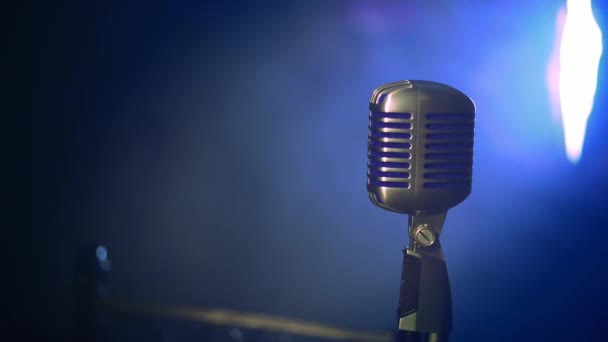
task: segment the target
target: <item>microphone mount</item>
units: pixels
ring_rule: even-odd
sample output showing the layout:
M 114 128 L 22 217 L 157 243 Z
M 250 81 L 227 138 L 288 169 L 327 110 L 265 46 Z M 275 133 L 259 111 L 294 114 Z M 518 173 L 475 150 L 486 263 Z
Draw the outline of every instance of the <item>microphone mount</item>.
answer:
M 409 217 L 409 232 L 410 240 L 409 247 L 403 251 L 404 255 L 400 291 L 398 312 L 400 336 L 402 341 L 417 342 L 422 338 L 430 342 L 446 341 L 452 324 L 452 308 L 450 287 L 445 260 L 439 239 L 447 212 L 431 214 L 415 213 Z

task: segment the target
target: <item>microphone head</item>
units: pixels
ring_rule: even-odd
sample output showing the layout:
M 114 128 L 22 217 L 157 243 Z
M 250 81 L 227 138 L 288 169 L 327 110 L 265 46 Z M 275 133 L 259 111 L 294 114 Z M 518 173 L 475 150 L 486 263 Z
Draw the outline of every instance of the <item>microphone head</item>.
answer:
M 443 212 L 456 205 L 468 197 L 471 191 L 473 156 L 475 105 L 471 99 L 460 91 L 446 85 L 434 82 L 413 80 L 390 83 L 379 87 L 374 91 L 370 100 L 367 175 L 367 187 L 370 200 L 379 207 L 399 213 L 416 214 Z

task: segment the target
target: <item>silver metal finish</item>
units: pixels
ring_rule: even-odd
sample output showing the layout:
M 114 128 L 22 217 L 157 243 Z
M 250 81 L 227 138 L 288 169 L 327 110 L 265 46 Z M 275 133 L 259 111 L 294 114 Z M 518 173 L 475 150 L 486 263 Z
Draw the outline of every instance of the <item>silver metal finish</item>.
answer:
M 372 94 L 369 105 L 367 188 L 371 202 L 384 209 L 409 215 L 408 230 L 410 240 L 409 247 L 405 250 L 399 301 L 399 330 L 422 334 L 428 342 L 447 342 L 452 322 L 451 294 L 445 259 L 441 247 L 440 238 L 447 211 L 467 198 L 471 192 L 473 165 L 473 153 L 475 122 L 475 105 L 469 97 L 455 88 L 435 82 L 410 80 L 387 83 L 379 87 Z
M 399 319 L 399 330 L 414 331 L 416 331 L 416 326 L 417 312 L 413 312 Z
M 414 230 L 414 239 L 416 244 L 422 247 L 428 247 L 434 244 L 436 239 L 436 235 L 434 231 L 430 226 L 425 224 L 426 225 L 421 225 L 417 226 Z
M 448 209 L 461 202 L 470 194 L 472 180 L 475 106 L 472 100 L 457 89 L 434 82 L 412 80 L 395 82 L 378 87 L 371 96 L 369 108 L 368 163 L 368 175 L 367 189 L 374 204 L 387 210 L 414 215 L 418 213 L 429 214 Z

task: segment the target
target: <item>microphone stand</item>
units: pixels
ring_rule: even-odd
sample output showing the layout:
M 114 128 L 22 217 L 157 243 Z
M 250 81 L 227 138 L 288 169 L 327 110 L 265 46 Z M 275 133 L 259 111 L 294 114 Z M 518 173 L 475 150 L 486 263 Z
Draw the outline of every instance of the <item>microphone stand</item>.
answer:
M 405 342 L 447 342 L 452 323 L 452 313 L 451 294 L 446 264 L 439 240 L 440 234 L 446 217 L 447 211 L 435 214 L 415 213 L 409 216 L 408 228 L 410 239 L 409 247 L 404 250 L 404 256 L 400 289 L 398 313 L 399 321 L 398 341 Z

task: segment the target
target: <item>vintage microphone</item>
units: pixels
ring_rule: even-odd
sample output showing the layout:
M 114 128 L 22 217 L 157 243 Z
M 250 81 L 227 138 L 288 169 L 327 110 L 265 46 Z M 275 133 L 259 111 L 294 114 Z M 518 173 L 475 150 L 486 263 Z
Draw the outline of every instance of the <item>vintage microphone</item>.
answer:
M 409 215 L 409 247 L 405 249 L 398 310 L 399 324 L 399 337 L 401 341 L 423 341 L 432 342 L 447 341 L 452 323 L 451 294 L 446 265 L 439 239 L 448 209 L 465 200 L 471 191 L 474 133 L 475 106 L 472 100 L 461 92 L 449 86 L 434 82 L 413 80 L 390 83 L 379 87 L 373 92 L 370 102 L 368 148 L 367 186 L 369 197 L 375 205 L 388 210 Z

